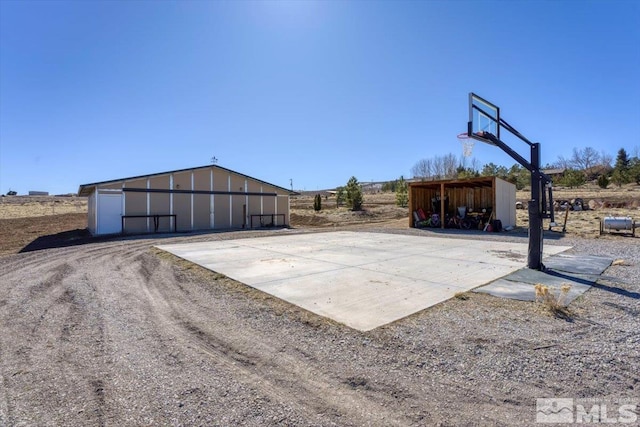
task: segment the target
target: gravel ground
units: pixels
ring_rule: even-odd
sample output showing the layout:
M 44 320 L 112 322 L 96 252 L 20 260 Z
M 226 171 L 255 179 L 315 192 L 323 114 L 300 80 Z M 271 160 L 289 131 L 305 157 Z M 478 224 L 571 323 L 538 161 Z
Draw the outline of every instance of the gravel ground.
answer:
M 571 305 L 572 315 L 567 319 L 554 318 L 539 304 L 499 299 L 488 295 L 469 293 L 467 299 L 456 298 L 371 332 L 359 332 L 310 313 L 153 248 L 153 244 L 252 237 L 265 232 L 239 232 L 145 238 L 127 238 L 0 257 L 0 425 L 130 426 L 151 425 L 293 425 L 297 426 L 426 425 L 535 425 L 537 397 L 564 397 L 616 399 L 640 397 L 640 246 L 637 239 L 618 237 L 595 239 L 549 239 L 545 244 L 573 245 L 572 253 L 608 256 L 626 261 L 607 270 L 602 285 L 585 293 Z M 447 238 L 488 238 L 509 241 L 527 241 L 523 236 L 447 233 Z M 367 230 L 417 234 L 438 232 L 419 230 Z

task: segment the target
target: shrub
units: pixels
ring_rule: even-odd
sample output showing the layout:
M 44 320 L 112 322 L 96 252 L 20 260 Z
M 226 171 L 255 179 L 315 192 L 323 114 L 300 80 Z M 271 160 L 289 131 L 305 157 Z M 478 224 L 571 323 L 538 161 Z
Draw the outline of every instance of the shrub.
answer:
M 600 175 L 597 180 L 597 183 L 600 188 L 605 189 L 607 188 L 609 184 L 609 180 L 607 176 L 603 174 L 604 175 Z
M 382 184 L 381 191 L 384 192 L 396 192 L 397 181 L 387 181 Z
M 316 194 L 314 198 L 314 203 L 313 205 L 314 209 L 316 212 L 321 210 L 322 208 L 321 194 Z
M 581 186 L 585 183 L 586 179 L 584 173 L 580 171 L 573 169 L 567 169 L 564 174 L 559 183 L 564 186 L 572 188 Z
M 621 169 L 614 169 L 614 170 L 611 177 L 611 181 L 616 185 L 619 187 L 628 182 L 629 182 L 629 178 L 627 177 L 627 173 Z

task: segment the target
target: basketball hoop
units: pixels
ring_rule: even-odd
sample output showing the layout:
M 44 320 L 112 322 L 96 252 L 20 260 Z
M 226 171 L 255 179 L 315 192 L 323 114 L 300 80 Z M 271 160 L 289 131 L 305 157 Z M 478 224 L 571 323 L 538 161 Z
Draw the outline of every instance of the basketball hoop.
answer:
M 467 158 L 471 157 L 475 141 L 474 139 L 469 137 L 468 133 L 465 132 L 458 135 L 457 137 L 460 143 L 462 144 L 463 148 L 463 156 Z

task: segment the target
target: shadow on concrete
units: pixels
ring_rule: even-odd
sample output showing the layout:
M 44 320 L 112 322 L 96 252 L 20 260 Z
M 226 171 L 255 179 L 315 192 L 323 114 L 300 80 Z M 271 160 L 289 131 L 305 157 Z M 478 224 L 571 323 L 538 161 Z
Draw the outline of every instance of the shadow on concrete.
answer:
M 586 279 L 567 274 L 562 272 L 556 271 L 550 270 L 552 271 L 546 271 L 546 274 L 560 278 L 577 282 L 599 289 L 616 294 L 622 296 L 634 299 L 640 299 L 640 293 L 626 290 L 624 289 L 610 286 Z

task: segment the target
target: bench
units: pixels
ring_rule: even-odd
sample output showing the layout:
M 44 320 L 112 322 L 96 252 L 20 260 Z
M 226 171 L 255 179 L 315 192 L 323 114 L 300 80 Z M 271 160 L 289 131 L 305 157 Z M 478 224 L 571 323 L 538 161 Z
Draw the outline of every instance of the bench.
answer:
M 170 218 L 169 222 L 171 223 L 171 217 L 173 220 L 173 224 L 174 232 L 178 231 L 177 230 L 177 214 L 153 214 L 149 215 L 121 215 L 122 227 L 122 232 L 124 235 L 125 225 L 125 219 L 132 218 L 153 218 L 154 228 L 154 232 L 158 232 L 160 218 L 164 217 L 168 217 Z
M 251 228 L 254 228 L 254 218 L 259 218 L 259 222 L 261 227 L 272 227 L 276 226 L 274 220 L 278 217 L 282 217 L 282 224 L 279 225 L 285 226 L 285 214 L 251 214 L 250 217 L 250 224 Z M 265 218 L 270 218 L 270 223 L 265 224 Z

